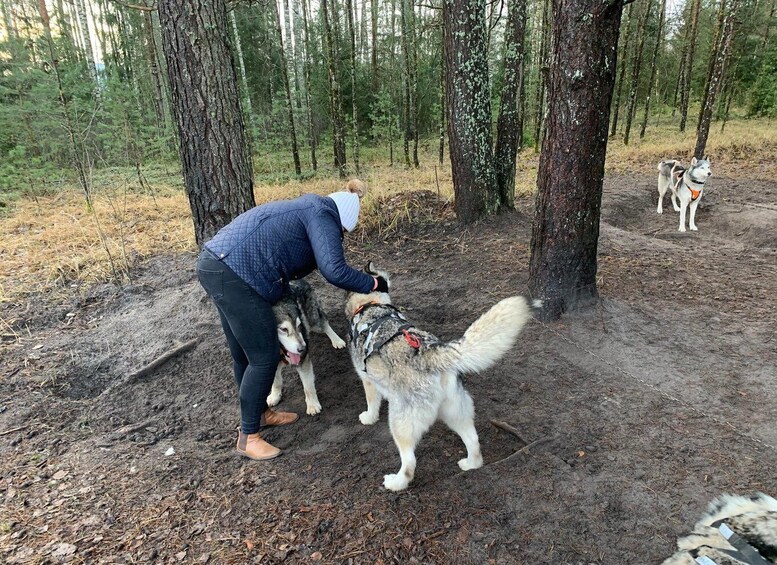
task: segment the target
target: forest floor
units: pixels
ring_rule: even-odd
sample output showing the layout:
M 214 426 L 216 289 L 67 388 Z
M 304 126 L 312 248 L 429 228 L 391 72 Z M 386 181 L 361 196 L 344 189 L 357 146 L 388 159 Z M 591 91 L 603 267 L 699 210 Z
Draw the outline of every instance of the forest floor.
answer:
M 297 424 L 267 431 L 267 439 L 285 452 L 269 463 L 252 462 L 234 454 L 238 409 L 227 349 L 213 308 L 196 281 L 191 251 L 154 256 L 133 268 L 130 286 L 96 285 L 86 291 L 37 296 L 0 304 L 4 327 L 0 356 L 0 561 L 7 563 L 298 563 L 658 563 L 673 552 L 677 536 L 689 531 L 710 500 L 724 492 L 777 494 L 777 379 L 777 181 L 741 179 L 735 169 L 715 171 L 697 214 L 698 232 L 677 233 L 678 218 L 666 200 L 664 216 L 657 216 L 654 174 L 608 175 L 605 181 L 599 257 L 599 306 L 570 314 L 553 324 L 530 323 L 516 345 L 494 369 L 462 379 L 474 399 L 485 467 L 462 474 L 456 464 L 464 449 L 458 437 L 438 423 L 419 444 L 417 476 L 408 491 L 392 494 L 381 487 L 382 477 L 400 466 L 382 409 L 380 423 L 366 428 L 357 421 L 366 401 L 345 350 L 333 350 L 324 336 L 313 336 L 312 350 L 322 414 L 306 417 L 299 379 L 287 377 L 282 408 L 304 413 Z M 449 206 L 430 191 L 395 195 L 388 203 L 413 220 L 349 241 L 348 258 L 357 266 L 370 259 L 392 273 L 393 297 L 412 321 L 443 338 L 457 338 L 476 317 L 500 298 L 526 290 L 533 198 L 519 198 L 516 211 L 464 228 L 454 221 Z M 342 293 L 315 276 L 312 281 L 335 328 L 343 336 Z M 141 378 L 124 380 L 135 371 L 190 339 L 196 344 Z M 490 423 L 503 421 L 519 431 L 515 436 Z M 536 448 L 516 454 L 525 443 L 544 439 Z

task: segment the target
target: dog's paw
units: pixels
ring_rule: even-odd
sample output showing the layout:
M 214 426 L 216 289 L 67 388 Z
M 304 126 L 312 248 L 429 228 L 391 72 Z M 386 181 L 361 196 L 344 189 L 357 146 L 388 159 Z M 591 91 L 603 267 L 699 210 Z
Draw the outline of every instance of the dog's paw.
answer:
M 309 402 L 307 404 L 307 414 L 312 416 L 320 413 L 322 409 L 320 402 L 318 400 Z
M 458 461 L 458 466 L 464 471 L 480 468 L 483 464 L 482 456 L 480 456 L 471 460 L 470 458 L 465 458 Z
M 400 491 L 405 489 L 409 486 L 409 482 L 404 475 L 396 474 L 389 474 L 384 476 L 383 486 L 388 490 L 395 491 Z
M 267 398 L 267 403 L 268 407 L 272 407 L 277 405 L 280 401 L 282 396 L 280 392 L 272 392 Z
M 682 209 L 678 206 L 673 206 L 674 211 L 676 212 L 680 212 L 681 210 Z
M 683 226 L 682 226 L 677 230 L 680 232 L 686 232 L 686 228 Z
M 658 210 L 657 208 L 657 214 L 662 214 L 663 212 L 663 210 L 659 208 Z
M 345 348 L 346 344 L 346 343 L 343 339 L 338 336 L 335 336 L 335 337 L 331 339 L 332 346 L 336 349 L 340 349 Z
M 698 231 L 698 228 L 694 225 L 695 226 L 690 226 L 690 230 L 693 231 Z
M 359 416 L 360 422 L 364 425 L 372 425 L 377 422 L 379 418 L 379 414 L 373 414 L 368 411 L 363 411 Z

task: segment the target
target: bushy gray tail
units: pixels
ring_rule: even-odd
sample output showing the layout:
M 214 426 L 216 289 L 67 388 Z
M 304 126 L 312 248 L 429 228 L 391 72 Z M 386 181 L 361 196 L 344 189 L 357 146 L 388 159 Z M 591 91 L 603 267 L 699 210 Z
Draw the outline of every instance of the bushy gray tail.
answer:
M 460 373 L 471 373 L 480 372 L 493 366 L 515 343 L 518 336 L 532 315 L 532 307 L 537 308 L 541 306 L 541 301 L 535 301 L 531 306 L 523 296 L 515 296 L 501 300 L 479 318 L 467 329 L 462 338 L 434 351 L 430 351 L 427 359 L 432 367 L 439 370 L 454 370 Z

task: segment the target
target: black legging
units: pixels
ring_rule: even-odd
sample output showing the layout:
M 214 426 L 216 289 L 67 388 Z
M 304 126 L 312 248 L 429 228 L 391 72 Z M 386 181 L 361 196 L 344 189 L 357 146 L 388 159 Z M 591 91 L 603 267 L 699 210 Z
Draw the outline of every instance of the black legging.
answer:
M 278 341 L 276 322 L 271 305 L 210 251 L 204 248 L 198 259 L 197 270 L 199 281 L 207 293 L 215 302 L 232 357 L 235 380 L 239 389 L 242 433 L 249 434 L 259 431 L 261 417 L 267 407 L 266 400 L 271 388 L 280 358 L 280 346 Z

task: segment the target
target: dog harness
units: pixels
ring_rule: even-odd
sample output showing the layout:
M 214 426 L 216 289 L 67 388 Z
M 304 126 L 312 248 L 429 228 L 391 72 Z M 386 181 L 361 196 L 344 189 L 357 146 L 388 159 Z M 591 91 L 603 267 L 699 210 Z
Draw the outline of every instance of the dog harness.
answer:
M 682 168 L 679 164 L 675 164 L 670 174 L 676 178 L 674 185 L 675 193 L 679 190 L 681 183 L 684 183 L 690 191 L 692 196 L 691 201 L 696 201 L 702 193 L 704 182 L 695 180 L 690 173 L 690 171 Z M 702 185 L 702 188 L 698 189 L 693 188 L 689 182 L 684 182 L 686 173 L 687 174 L 690 182 L 698 185 Z
M 758 550 L 738 535 L 726 524 L 724 520 L 719 520 L 712 523 L 711 526 L 718 529 L 720 533 L 737 551 L 733 551 L 721 548 L 715 548 L 720 552 L 730 556 L 740 562 L 746 563 L 749 565 L 769 565 L 768 561 L 762 557 Z M 720 565 L 714 560 L 705 556 L 694 557 L 696 562 L 700 565 Z
M 408 330 L 413 327 L 397 308 L 391 304 L 375 303 L 367 303 L 356 310 L 352 319 L 350 336 L 352 343 L 356 343 L 359 338 L 366 334 L 363 344 L 365 371 L 366 369 L 366 362 L 369 357 L 398 336 L 403 335 L 406 341 L 413 349 L 418 350 L 422 344 L 421 338 Z M 378 307 L 384 308 L 386 312 L 370 323 L 358 323 L 355 319 L 367 309 Z M 374 338 L 378 331 L 384 324 L 390 324 L 394 326 L 393 331 L 387 331 L 382 337 Z

